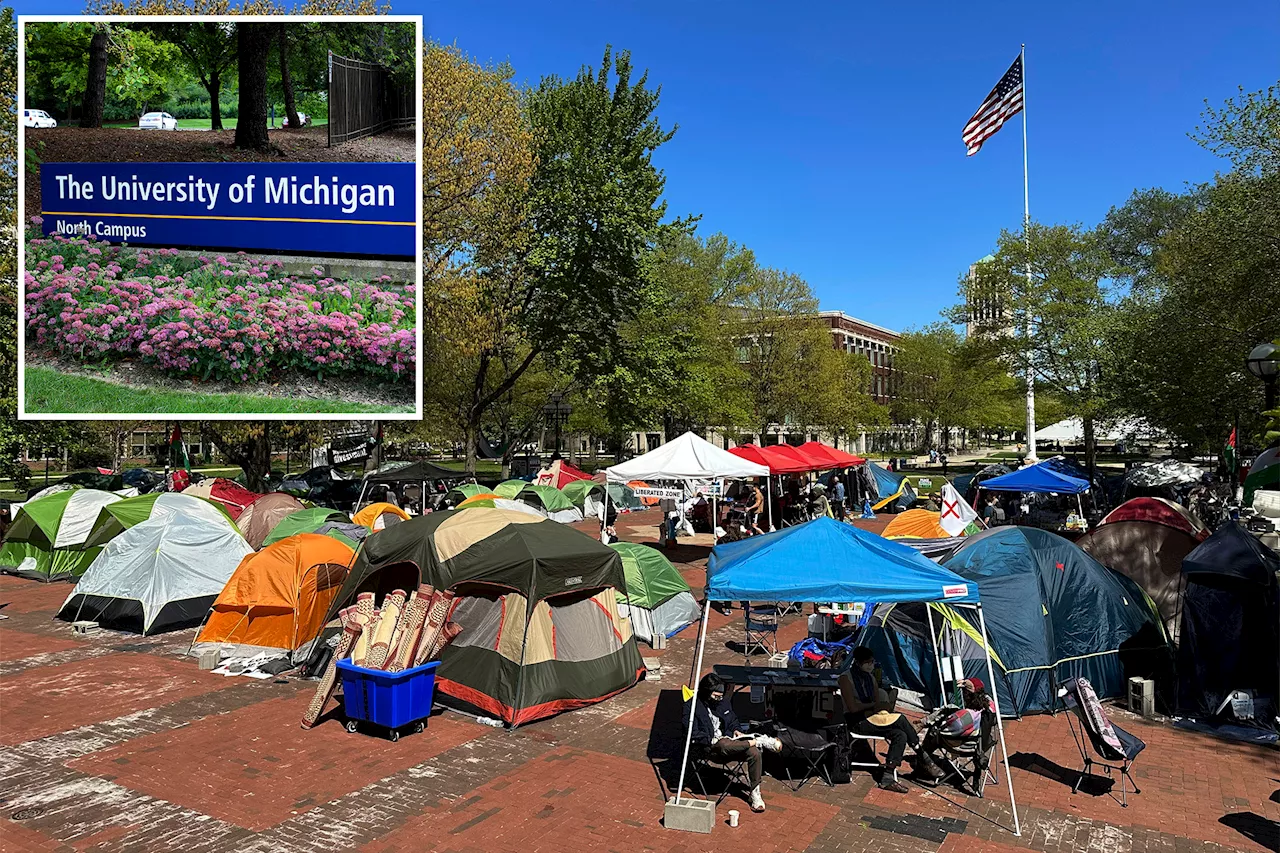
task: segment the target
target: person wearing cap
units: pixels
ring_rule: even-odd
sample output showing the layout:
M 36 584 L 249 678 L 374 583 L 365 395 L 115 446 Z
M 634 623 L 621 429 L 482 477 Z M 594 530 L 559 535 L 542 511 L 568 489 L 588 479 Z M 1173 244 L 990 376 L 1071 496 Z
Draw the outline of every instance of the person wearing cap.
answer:
M 852 651 L 853 663 L 851 669 L 838 677 L 839 691 L 845 710 L 844 719 L 852 732 L 884 738 L 888 743 L 888 752 L 878 787 L 896 793 L 908 793 L 909 789 L 898 779 L 897 772 L 908 746 L 913 750 L 912 768 L 920 775 L 929 779 L 940 779 L 944 772 L 921 746 L 917 731 L 903 715 L 894 711 L 898 690 L 888 684 L 876 662 L 873 652 L 865 646 L 859 646 Z

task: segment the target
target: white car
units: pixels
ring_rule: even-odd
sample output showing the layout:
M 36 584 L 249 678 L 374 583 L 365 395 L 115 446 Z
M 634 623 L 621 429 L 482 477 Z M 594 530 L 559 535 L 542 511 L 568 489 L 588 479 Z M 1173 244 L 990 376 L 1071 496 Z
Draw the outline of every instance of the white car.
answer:
M 299 112 L 298 114 L 300 125 L 306 127 L 309 123 L 309 117 L 304 113 Z M 283 119 L 282 127 L 289 127 L 289 121 L 287 116 Z
M 37 109 L 23 109 L 22 122 L 24 127 L 45 128 L 53 128 L 57 127 L 57 122 L 46 111 Z
M 138 126 L 140 129 L 172 130 L 176 131 L 177 127 L 177 119 L 165 112 L 150 112 L 140 117 Z

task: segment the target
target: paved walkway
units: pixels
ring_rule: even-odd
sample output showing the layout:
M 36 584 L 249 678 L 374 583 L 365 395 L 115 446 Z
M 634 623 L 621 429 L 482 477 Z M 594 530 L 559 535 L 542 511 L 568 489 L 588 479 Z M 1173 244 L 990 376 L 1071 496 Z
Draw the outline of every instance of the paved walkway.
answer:
M 148 638 L 105 632 L 81 639 L 51 617 L 71 588 L 0 576 L 0 611 L 11 618 L 0 623 L 0 849 L 19 851 L 395 851 L 704 851 L 882 851 L 960 853 L 1013 853 L 1017 850 L 1190 853 L 1280 850 L 1280 756 L 1273 750 L 1230 743 L 1117 714 L 1150 745 L 1133 771 L 1142 790 L 1124 810 L 1098 787 L 1071 794 L 1072 768 L 1080 766 L 1063 717 L 1037 716 L 1009 724 L 1008 735 L 1024 835 L 1015 838 L 1003 779 L 978 801 L 949 788 L 898 795 L 880 792 L 865 774 L 833 789 L 813 784 L 793 794 L 772 778 L 764 783 L 769 810 L 757 816 L 733 799 L 720 806 L 742 810 L 741 828 L 720 824 L 710 837 L 668 831 L 660 825 L 672 750 L 679 742 L 679 687 L 689 676 L 696 631 L 687 630 L 662 651 L 642 650 L 658 666 L 647 681 L 605 703 L 507 733 L 448 712 L 432 718 L 426 733 L 390 741 L 347 733 L 335 713 L 309 732 L 297 725 L 314 685 L 228 678 L 200 672 L 184 653 L 191 632 Z M 741 637 L 738 616 L 712 612 L 707 663 L 742 660 L 727 647 Z M 708 543 L 699 538 L 674 550 L 680 569 L 696 590 L 701 586 Z M 622 533 L 634 541 L 653 541 L 656 512 L 623 516 Z M 791 616 L 782 629 L 783 644 L 805 635 L 803 618 Z

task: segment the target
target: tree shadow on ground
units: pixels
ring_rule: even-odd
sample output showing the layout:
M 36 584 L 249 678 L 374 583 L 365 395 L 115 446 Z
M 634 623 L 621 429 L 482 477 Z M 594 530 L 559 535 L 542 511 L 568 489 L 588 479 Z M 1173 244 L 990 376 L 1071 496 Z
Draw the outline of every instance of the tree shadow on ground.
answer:
M 1016 752 L 1008 758 L 1012 766 L 1035 774 L 1068 787 L 1073 787 L 1081 777 L 1081 770 L 1062 766 L 1036 753 Z M 1116 781 L 1108 777 L 1089 774 L 1081 782 L 1078 791 L 1091 796 L 1105 796 L 1110 794 Z
M 1280 823 L 1271 820 L 1252 812 L 1238 812 L 1225 815 L 1219 819 L 1219 823 L 1235 830 L 1250 840 L 1269 850 L 1280 850 Z

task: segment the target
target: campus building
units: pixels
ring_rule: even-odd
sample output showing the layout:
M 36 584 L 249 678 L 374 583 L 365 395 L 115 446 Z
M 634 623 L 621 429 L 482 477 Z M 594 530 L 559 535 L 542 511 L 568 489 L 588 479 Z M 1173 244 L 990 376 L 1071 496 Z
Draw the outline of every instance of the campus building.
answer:
M 995 260 L 993 255 L 987 255 L 970 265 L 966 280 L 966 336 L 989 335 L 1008 335 L 1014 332 L 1013 316 L 1007 293 L 996 285 L 983 281 L 980 275 L 981 266 Z

